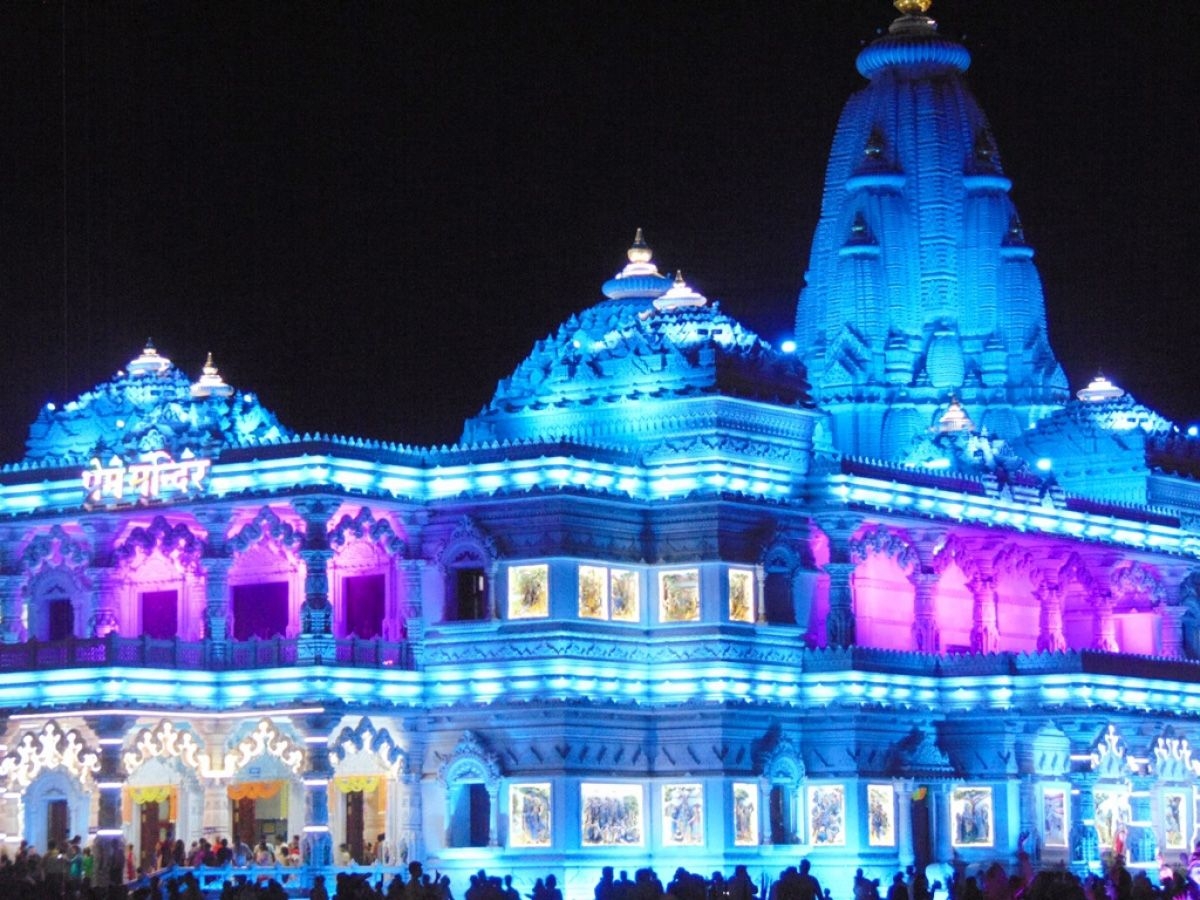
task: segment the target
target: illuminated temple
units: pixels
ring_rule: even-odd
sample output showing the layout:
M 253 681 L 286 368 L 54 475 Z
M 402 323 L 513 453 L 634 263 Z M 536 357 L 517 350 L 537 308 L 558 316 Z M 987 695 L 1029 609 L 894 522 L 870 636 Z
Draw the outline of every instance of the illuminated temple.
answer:
M 1022 846 L 1042 863 L 1094 868 L 1115 848 L 1141 867 L 1190 849 L 1200 824 L 1200 540 L 1196 442 L 1102 376 L 1072 391 L 1049 345 L 1042 288 L 989 124 L 964 82 L 969 51 L 938 33 L 924 2 L 907 1 L 890 29 L 857 56 L 865 86 L 848 101 L 835 135 L 805 284 L 797 305 L 794 353 L 777 350 L 657 262 L 640 231 L 623 268 L 532 350 L 450 447 L 432 448 L 294 432 L 212 362 L 189 374 L 149 344 L 110 380 L 35 419 L 24 458 L 0 469 L 0 834 L 8 844 L 94 837 L 105 862 L 132 846 L 139 861 L 163 838 L 300 836 L 309 872 L 330 864 L 341 843 L 358 859 L 380 836 L 389 862 L 418 859 L 464 883 L 480 867 L 528 880 L 555 871 L 571 899 L 589 896 L 602 867 L 775 872 L 805 856 L 835 885 L 857 866 L 886 881 L 901 866 L 1013 860 Z

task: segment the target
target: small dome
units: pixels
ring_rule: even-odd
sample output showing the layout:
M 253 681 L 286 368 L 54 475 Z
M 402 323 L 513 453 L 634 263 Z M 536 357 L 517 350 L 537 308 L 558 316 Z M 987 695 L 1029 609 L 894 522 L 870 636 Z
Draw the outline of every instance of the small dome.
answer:
M 952 398 L 946 411 L 939 419 L 938 425 L 936 430 L 942 433 L 951 433 L 975 430 L 975 425 L 966 412 L 957 398 Z
M 644 239 L 642 229 L 638 228 L 632 245 L 627 252 L 628 263 L 617 275 L 602 286 L 602 292 L 608 298 L 613 300 L 640 299 L 652 299 L 665 293 L 671 286 L 670 278 L 660 273 L 652 260 L 652 251 Z
M 940 36 L 937 32 L 937 23 L 926 15 L 932 4 L 932 0 L 895 0 L 894 6 L 903 14 L 891 24 L 887 35 L 874 41 L 861 51 L 855 64 L 863 77 L 872 78 L 882 70 L 893 67 L 930 71 L 940 69 L 948 69 L 959 72 L 967 71 L 971 60 L 970 53 L 960 43 Z
M 148 375 L 160 376 L 166 373 L 171 367 L 171 361 L 158 353 L 151 340 L 148 339 L 140 355 L 128 363 L 127 370 L 130 375 L 136 377 Z
M 213 361 L 213 354 L 209 352 L 199 380 L 193 383 L 190 390 L 191 395 L 196 398 L 202 398 L 214 396 L 225 397 L 230 396 L 233 392 L 233 387 L 225 383 Z
M 707 298 L 692 289 L 683 279 L 682 272 L 678 270 L 672 287 L 652 302 L 656 310 L 663 311 L 677 309 L 683 307 L 700 307 L 707 304 Z
M 1084 388 L 1078 391 L 1076 395 L 1080 401 L 1098 403 L 1120 398 L 1125 395 L 1125 391 L 1111 382 L 1101 373 L 1097 373 L 1096 377 Z

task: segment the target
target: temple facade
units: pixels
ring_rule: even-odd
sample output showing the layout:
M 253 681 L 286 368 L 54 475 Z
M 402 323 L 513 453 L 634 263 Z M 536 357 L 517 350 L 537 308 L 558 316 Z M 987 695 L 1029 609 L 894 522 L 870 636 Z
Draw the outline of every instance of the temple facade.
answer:
M 756 878 L 808 857 L 820 876 L 844 880 L 856 867 L 885 880 L 901 866 L 1012 861 L 1022 848 L 1042 863 L 1096 868 L 1109 852 L 1154 870 L 1200 838 L 1200 556 L 1197 441 L 1102 377 L 1072 393 L 1048 343 L 1043 293 L 987 120 L 965 85 L 969 51 L 938 33 L 926 0 L 899 0 L 900 17 L 857 57 L 866 85 L 849 100 L 834 139 L 809 269 L 797 308 L 795 354 L 771 346 L 677 276 L 663 275 L 640 231 L 603 295 L 542 338 L 449 448 L 292 432 L 252 394 L 226 383 L 210 355 L 194 379 L 149 344 L 109 380 L 60 407 L 46 406 L 29 429 L 26 457 L 0 468 L 0 840 L 40 846 L 76 835 L 95 840 L 102 880 L 127 851 L 148 864 L 163 838 L 301 839 L 306 872 L 334 865 L 336 846 L 363 861 L 368 843 L 392 866 L 416 858 L 456 880 L 483 867 L 528 879 L 555 871 L 570 900 L 589 896 L 602 866 L 708 872 L 745 863 Z

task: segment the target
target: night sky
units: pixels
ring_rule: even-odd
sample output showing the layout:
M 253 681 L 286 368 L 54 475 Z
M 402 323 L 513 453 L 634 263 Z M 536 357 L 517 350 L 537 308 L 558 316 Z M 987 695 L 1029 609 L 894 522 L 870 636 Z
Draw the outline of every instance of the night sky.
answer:
M 532 347 L 571 313 L 601 300 L 600 285 L 620 268 L 635 228 L 642 226 L 663 270 L 682 267 L 690 283 L 769 340 L 779 341 L 790 327 L 818 213 L 825 161 L 842 103 L 860 83 L 854 54 L 896 15 L 886 0 L 758 2 L 288 3 L 67 2 L 63 3 L 16 0 L 0 6 L 0 461 L 16 460 L 40 404 L 72 398 L 122 368 L 148 338 L 193 376 L 210 349 L 228 382 L 255 393 L 289 427 L 423 444 L 450 442 Z M 945 34 L 964 38 L 974 57 L 968 80 L 991 119 L 1014 197 L 1044 280 L 1052 343 L 1076 390 L 1100 368 L 1144 402 L 1185 425 L 1200 418 L 1194 368 L 1200 332 L 1197 232 L 1200 156 L 1197 54 L 1186 49 L 1198 28 L 1192 3 L 1086 0 L 937 0 L 933 10 Z

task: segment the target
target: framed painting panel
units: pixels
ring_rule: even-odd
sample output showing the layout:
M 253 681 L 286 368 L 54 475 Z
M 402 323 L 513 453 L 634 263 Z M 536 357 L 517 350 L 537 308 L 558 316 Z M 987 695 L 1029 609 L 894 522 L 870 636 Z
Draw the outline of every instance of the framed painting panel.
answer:
M 509 785 L 509 846 L 527 848 L 550 847 L 552 843 L 551 783 L 515 783 Z
M 845 820 L 845 787 L 841 785 L 811 785 L 807 788 L 810 843 L 814 846 L 846 846 Z
M 596 783 L 582 783 L 581 788 L 581 843 L 587 847 L 621 846 L 628 847 L 639 847 L 644 845 L 644 787 L 638 784 Z
M 662 788 L 661 832 L 663 845 L 676 847 L 687 846 L 702 846 L 704 842 L 704 816 L 703 787 L 700 783 L 666 783 Z
M 992 791 L 991 787 L 962 786 L 953 788 L 950 799 L 952 828 L 951 843 L 953 847 L 992 847 L 994 843 L 994 811 Z

